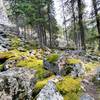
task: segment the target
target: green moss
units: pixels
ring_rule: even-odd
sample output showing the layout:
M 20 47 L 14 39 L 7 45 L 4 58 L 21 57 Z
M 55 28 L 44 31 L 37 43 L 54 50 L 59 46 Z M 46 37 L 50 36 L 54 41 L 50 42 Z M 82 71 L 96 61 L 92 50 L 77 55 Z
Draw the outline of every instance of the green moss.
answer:
M 0 59 L 5 59 L 3 58 L 7 59 L 11 58 L 16 57 L 16 58 L 21 56 L 24 55 L 22 56 L 27 55 L 27 52 L 21 52 L 15 49 L 16 50 L 12 50 L 5 52 L 0 52 Z
M 96 62 L 92 62 L 94 63 L 90 62 L 83 65 L 85 65 L 85 68 L 87 72 L 91 71 L 100 65 L 100 63 Z
M 3 64 L 0 64 L 0 72 L 3 68 Z
M 81 60 L 80 59 L 70 58 L 71 59 L 67 59 L 66 62 L 68 64 L 77 64 L 81 62 Z
M 54 77 L 55 76 L 51 76 L 43 80 L 37 82 L 34 88 L 33 92 L 34 96 L 33 94 L 34 98 L 41 90 L 47 83 L 48 81 Z
M 29 51 L 23 52 L 21 52 L 15 49 L 13 50 L 11 50 L 7 52 L 0 52 L 0 59 L 11 60 L 18 60 L 18 62 L 16 62 L 16 66 L 18 67 L 22 67 L 33 68 L 35 71 L 36 69 L 37 74 L 36 72 L 36 76 L 38 79 L 42 79 L 47 76 L 50 76 L 52 73 L 47 70 L 43 69 L 43 61 L 39 59 L 36 58 L 37 51 L 35 49 L 35 56 L 33 55 L 34 56 L 29 56 L 29 52 L 28 54 Z M 21 60 L 22 57 L 25 57 L 24 61 L 23 59 Z
M 12 52 L 0 52 L 0 59 L 6 59 L 10 58 L 14 56 Z
M 79 100 L 79 96 L 81 92 L 80 83 L 80 79 L 74 79 L 71 77 L 67 77 L 69 76 L 65 77 L 64 76 L 64 80 L 56 84 L 58 91 L 63 95 L 64 99 L 65 100 Z
M 57 54 L 52 54 L 48 56 L 47 55 L 47 60 L 48 62 L 53 63 L 57 61 L 59 57 L 59 55 Z
M 45 75 L 49 73 L 49 71 L 44 69 L 43 68 L 43 61 L 41 60 L 39 60 L 34 57 L 33 58 L 29 58 L 25 60 L 20 60 L 22 61 L 18 62 L 17 67 L 23 67 L 32 68 L 37 71 L 36 76 L 38 79 L 42 79 L 46 76 Z
M 11 43 L 12 49 L 17 49 L 19 47 L 20 43 L 20 39 L 16 36 L 12 38 L 11 39 Z

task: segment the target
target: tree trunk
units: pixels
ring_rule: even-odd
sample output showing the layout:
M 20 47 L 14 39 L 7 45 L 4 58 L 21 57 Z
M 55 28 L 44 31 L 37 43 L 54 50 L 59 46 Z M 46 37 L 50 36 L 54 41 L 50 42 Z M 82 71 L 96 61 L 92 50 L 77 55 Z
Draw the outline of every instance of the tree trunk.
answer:
M 72 22 L 74 25 L 74 31 L 73 29 L 74 33 L 74 39 L 77 50 L 78 48 L 78 35 L 76 31 L 76 20 L 74 8 L 75 0 L 71 0 L 71 4 L 72 12 L 73 21 Z
M 96 19 L 97 27 L 98 33 L 99 37 L 98 35 L 99 39 L 99 45 L 98 50 L 100 50 L 100 19 L 98 13 L 97 5 L 96 0 L 92 0 L 93 6 L 94 7 L 94 11 Z
M 49 30 L 48 28 L 49 32 L 50 44 L 49 45 L 51 49 L 52 47 L 52 33 L 51 28 L 51 24 L 50 11 L 50 5 L 48 3 L 48 19 L 49 27 L 48 25 Z
M 79 28 L 81 41 L 81 46 L 82 50 L 85 50 L 86 49 L 85 42 L 85 35 L 83 21 L 83 15 L 82 8 L 83 10 L 82 5 L 82 0 L 78 0 L 78 13 L 79 23 L 78 21 L 79 25 Z

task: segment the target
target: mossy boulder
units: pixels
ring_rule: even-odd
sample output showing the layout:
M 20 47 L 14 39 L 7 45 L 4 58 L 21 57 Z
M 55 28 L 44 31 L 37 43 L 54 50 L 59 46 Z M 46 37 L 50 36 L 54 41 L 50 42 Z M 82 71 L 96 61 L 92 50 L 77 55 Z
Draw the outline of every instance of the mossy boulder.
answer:
M 57 91 L 55 83 L 51 81 L 49 81 L 43 88 L 37 96 L 37 99 L 35 100 L 64 100 L 61 94 Z
M 46 71 L 43 67 L 43 61 L 38 59 L 34 57 L 33 58 L 29 57 L 28 58 L 24 60 L 20 60 L 17 64 L 16 66 L 19 67 L 34 68 L 33 69 L 37 70 L 36 77 L 40 79 L 41 79 L 51 74 L 53 74 L 47 70 Z
M 43 61 L 43 67 L 48 70 L 56 74 L 59 74 L 59 68 L 57 64 L 58 58 L 59 60 L 59 55 L 54 53 L 55 54 L 48 55 Z
M 67 76 L 68 77 L 64 77 L 63 81 L 58 82 L 56 85 L 58 90 L 62 95 L 64 98 L 64 100 L 79 100 L 79 99 L 81 92 L 81 84 L 80 79 L 75 79 L 71 77 Z
M 34 97 L 38 95 L 38 94 L 41 90 L 48 82 L 48 81 L 54 77 L 56 76 L 53 75 L 49 77 L 42 80 L 38 80 L 33 90 L 33 98 L 36 98 Z

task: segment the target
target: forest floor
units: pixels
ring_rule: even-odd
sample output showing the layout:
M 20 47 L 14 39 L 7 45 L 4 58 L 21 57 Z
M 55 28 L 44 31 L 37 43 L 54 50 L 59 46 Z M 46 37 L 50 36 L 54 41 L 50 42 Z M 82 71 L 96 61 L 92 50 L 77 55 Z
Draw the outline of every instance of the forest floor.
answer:
M 96 74 L 96 69 L 93 69 L 91 72 L 87 73 L 86 74 L 83 79 L 82 83 L 82 87 L 83 86 L 85 90 L 84 93 L 89 95 L 95 99 L 93 100 L 100 100 L 100 90 L 97 85 L 95 85 L 92 81 L 93 78 Z

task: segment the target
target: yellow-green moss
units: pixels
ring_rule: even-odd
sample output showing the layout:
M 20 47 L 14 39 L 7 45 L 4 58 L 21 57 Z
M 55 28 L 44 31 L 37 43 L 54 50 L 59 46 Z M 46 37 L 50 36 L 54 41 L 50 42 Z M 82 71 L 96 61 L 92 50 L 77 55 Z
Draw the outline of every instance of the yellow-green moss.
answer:
M 0 52 L 0 59 L 5 59 L 6 58 L 8 60 L 18 60 L 18 62 L 16 64 L 17 67 L 21 67 L 34 68 L 32 69 L 36 70 L 37 74 L 36 72 L 36 77 L 40 79 L 41 79 L 47 75 L 52 74 L 52 73 L 47 70 L 46 71 L 43 67 L 43 61 L 39 59 L 35 58 L 37 57 L 33 55 L 34 56 L 30 56 L 28 52 L 30 51 L 22 52 L 15 49 L 13 50 L 11 50 L 7 52 Z M 36 50 L 35 49 L 35 54 L 37 54 Z M 26 59 L 23 59 L 24 58 Z
M 100 65 L 100 63 L 96 62 L 90 62 L 86 64 L 84 64 L 85 66 L 86 71 L 88 72 L 94 69 Z
M 67 59 L 66 62 L 68 64 L 76 64 L 81 63 L 81 60 L 80 59 L 70 58 L 71 59 Z
M 22 60 L 19 62 L 18 61 L 17 67 L 23 67 L 32 68 L 37 71 L 36 76 L 37 78 L 42 79 L 44 77 L 42 76 L 46 76 L 44 75 L 49 73 L 49 71 L 44 69 L 43 66 L 43 61 L 41 60 L 39 60 L 34 57 L 33 58 L 29 57 L 28 59 Z
M 59 56 L 58 54 L 52 54 L 48 56 L 47 57 L 47 61 L 51 63 L 54 63 L 56 60 L 57 62 L 57 60 Z
M 20 39 L 16 36 L 12 38 L 11 39 L 11 43 L 12 49 L 17 49 L 19 47 L 20 43 Z
M 43 80 L 37 82 L 34 88 L 33 93 L 35 97 L 47 83 L 48 81 L 54 77 L 54 75 L 51 76 Z
M 22 56 L 25 56 L 29 53 L 25 52 L 21 52 L 15 49 L 16 50 L 12 50 L 5 52 L 0 52 L 0 59 L 5 59 L 3 58 L 7 59 L 18 58 Z
M 0 52 L 0 59 L 6 59 L 10 58 L 14 56 L 12 52 L 7 52 L 9 51 L 5 52 Z
M 64 76 L 64 80 L 56 84 L 58 91 L 63 95 L 64 99 L 65 100 L 79 100 L 79 96 L 81 92 L 80 83 L 80 79 L 75 79 L 71 77 L 67 77 L 69 76 L 65 77 Z
M 0 72 L 3 68 L 3 64 L 0 64 Z

